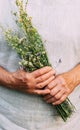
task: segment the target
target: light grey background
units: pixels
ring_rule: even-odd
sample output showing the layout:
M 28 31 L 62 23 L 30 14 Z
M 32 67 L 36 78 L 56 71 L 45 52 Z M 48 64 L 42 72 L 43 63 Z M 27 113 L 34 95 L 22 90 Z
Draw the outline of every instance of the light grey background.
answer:
M 34 25 L 39 31 L 42 37 L 49 56 L 49 58 L 53 66 L 57 71 L 57 73 L 60 73 L 68 71 L 80 62 L 80 9 L 80 0 L 29 0 L 28 5 L 28 14 L 33 17 L 32 21 Z M 79 130 L 80 128 L 80 87 L 77 87 L 74 92 L 70 95 L 70 98 L 73 103 L 76 107 L 76 111 L 70 119 L 65 123 L 63 121 L 57 114 L 53 106 L 44 102 L 42 97 L 31 95 L 25 94 L 18 92 L 6 89 L 7 88 L 0 87 L 0 130 L 53 130 Z M 20 59 L 19 58 L 15 51 L 8 47 L 6 42 L 5 41 L 1 31 L 0 32 L 0 64 L 10 71 L 14 71 L 18 69 L 19 67 L 18 63 Z M 14 22 L 10 13 L 11 10 L 16 10 L 14 3 L 15 0 L 3 0 L 5 1 L 0 1 L 0 24 L 6 27 L 9 27 L 14 29 L 12 30 L 17 30 L 17 28 Z

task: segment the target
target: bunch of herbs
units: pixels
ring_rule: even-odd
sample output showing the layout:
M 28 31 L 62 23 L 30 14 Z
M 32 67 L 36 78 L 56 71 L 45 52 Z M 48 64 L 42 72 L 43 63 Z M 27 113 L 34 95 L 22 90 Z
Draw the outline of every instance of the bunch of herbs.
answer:
M 51 66 L 51 64 L 49 62 L 45 47 L 44 46 L 42 39 L 37 30 L 32 24 L 31 19 L 32 18 L 28 16 L 27 11 L 27 2 L 28 4 L 27 0 L 25 4 L 24 4 L 23 0 L 16 0 L 16 4 L 18 8 L 18 12 L 14 13 L 14 15 L 15 15 L 17 19 L 16 18 L 16 22 L 22 32 L 23 32 L 23 36 L 21 36 L 17 33 L 12 31 L 13 30 L 8 30 L 4 31 L 5 36 L 8 42 L 8 45 L 12 46 L 14 48 L 21 58 L 22 59 L 20 63 L 19 63 L 21 67 L 22 67 L 27 71 L 31 72 L 37 69 L 41 68 L 45 66 Z M 66 121 L 69 116 L 70 118 L 70 116 L 74 110 L 74 107 L 68 98 L 65 101 L 59 105 L 55 106 L 57 111 L 64 121 Z

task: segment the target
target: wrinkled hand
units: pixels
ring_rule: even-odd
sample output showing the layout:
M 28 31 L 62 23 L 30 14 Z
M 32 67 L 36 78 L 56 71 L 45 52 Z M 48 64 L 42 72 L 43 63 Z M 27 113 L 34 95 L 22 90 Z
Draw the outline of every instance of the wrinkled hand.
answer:
M 44 101 L 45 99 L 47 103 L 52 103 L 53 105 L 57 105 L 63 103 L 61 102 L 65 101 L 69 94 L 73 91 L 77 84 L 75 74 L 74 76 L 74 72 L 71 71 L 71 72 L 64 73 L 57 76 L 56 77 L 53 81 L 50 81 L 52 82 L 48 84 L 47 88 L 49 88 L 51 92 L 49 93 L 51 94 L 47 94 L 44 98 Z
M 24 70 L 20 70 L 15 72 L 11 74 L 12 79 L 11 82 L 12 80 L 11 86 L 14 86 L 15 89 L 25 92 L 32 94 L 37 94 L 41 95 L 40 94 L 44 95 L 50 93 L 50 90 L 48 89 L 42 89 L 51 82 L 54 78 L 55 71 L 50 67 L 45 67 L 40 69 L 39 69 L 31 73 L 25 72 Z

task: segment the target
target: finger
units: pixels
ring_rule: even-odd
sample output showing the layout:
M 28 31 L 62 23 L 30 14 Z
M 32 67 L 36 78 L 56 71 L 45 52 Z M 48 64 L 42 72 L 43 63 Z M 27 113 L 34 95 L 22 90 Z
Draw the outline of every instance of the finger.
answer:
M 43 88 L 51 82 L 54 78 L 54 77 L 55 76 L 51 77 L 47 80 L 42 83 L 37 84 L 36 87 L 37 88 Z
M 45 66 L 47 67 L 44 67 L 33 72 L 32 73 L 34 77 L 38 77 L 46 73 L 47 73 L 52 70 L 52 67 Z
M 45 101 L 48 103 L 52 103 L 56 101 L 55 97 L 54 96 L 52 97 Z
M 56 94 L 56 95 L 51 97 L 46 100 L 48 104 L 49 103 L 52 103 L 58 100 L 63 96 L 64 92 L 65 91 L 60 91 L 60 92 Z
M 52 97 L 50 94 L 48 94 L 44 96 L 44 100 L 47 100 Z
M 37 78 L 36 81 L 38 83 L 42 82 L 46 80 L 54 75 L 54 70 L 52 70 L 47 73 Z
M 56 100 L 56 101 L 60 99 L 65 93 L 65 90 L 62 90 L 58 92 L 54 97 Z
M 50 95 L 54 96 L 61 90 L 60 85 L 55 86 L 52 90 L 51 89 Z
M 50 90 L 49 89 L 46 89 L 42 90 L 34 90 L 34 94 L 43 95 L 49 94 L 50 92 Z
M 64 94 L 60 99 L 52 103 L 54 105 L 58 105 L 65 101 L 67 97 L 68 96 Z
M 57 85 L 57 80 L 55 78 L 51 83 L 46 86 L 50 89 L 51 89 Z

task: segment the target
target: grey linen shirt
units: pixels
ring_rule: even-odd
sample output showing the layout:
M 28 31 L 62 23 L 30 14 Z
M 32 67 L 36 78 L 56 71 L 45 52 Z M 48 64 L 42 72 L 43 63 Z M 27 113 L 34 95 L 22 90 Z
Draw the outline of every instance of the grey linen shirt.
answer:
M 33 17 L 32 21 L 34 25 L 38 30 L 42 37 L 49 56 L 50 61 L 53 66 L 57 71 L 57 74 L 69 71 L 71 69 L 77 64 L 80 62 L 80 9 L 80 0 L 29 0 L 28 9 L 28 11 L 29 15 Z M 76 107 L 76 111 L 70 119 L 65 123 L 63 121 L 58 115 L 55 109 L 52 105 L 46 103 L 41 96 L 38 96 L 26 94 L 19 92 L 7 89 L 6 87 L 0 86 L 0 130 L 65 130 L 69 129 L 70 130 L 80 130 L 80 87 L 77 87 L 74 91 L 70 96 L 70 98 L 72 102 Z M 12 48 L 8 46 L 5 40 L 1 31 L 0 32 L 0 65 L 4 67 L 8 70 L 12 72 L 16 71 L 19 67 L 18 63 L 20 60 L 18 55 L 17 54 Z M 0 1 L 0 24 L 6 27 L 7 29 L 8 25 L 12 29 L 17 31 L 17 28 L 12 18 L 11 13 L 10 15 L 11 10 L 16 10 L 15 4 L 15 0 L 3 0 L 5 1 Z

